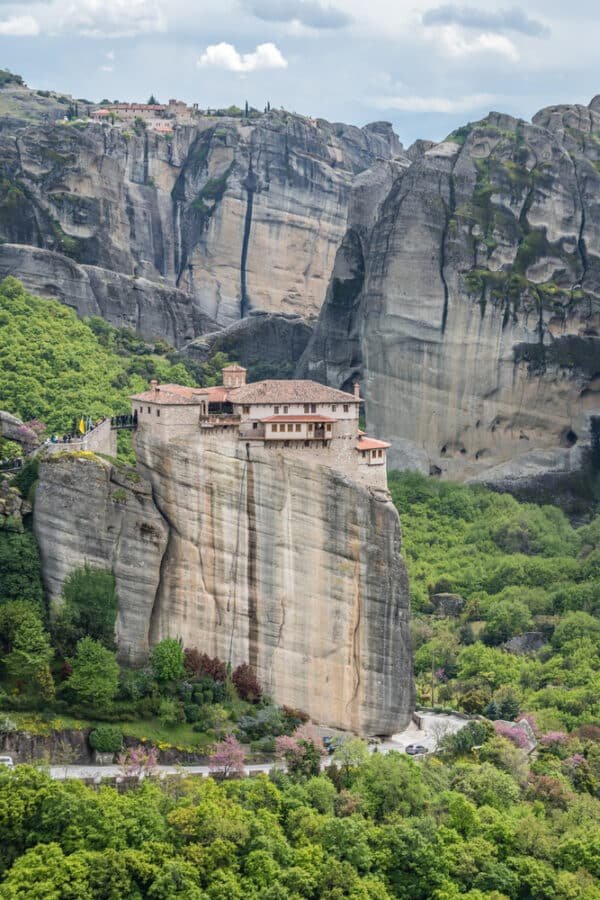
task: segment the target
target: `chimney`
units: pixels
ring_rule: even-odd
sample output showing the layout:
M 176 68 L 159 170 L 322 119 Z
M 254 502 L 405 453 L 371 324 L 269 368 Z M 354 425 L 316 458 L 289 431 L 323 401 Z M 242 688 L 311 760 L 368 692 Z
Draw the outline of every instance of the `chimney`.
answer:
M 158 381 L 156 380 L 151 380 L 150 384 L 152 393 L 154 398 L 157 396 L 159 388 L 158 387 Z
M 353 386 L 354 390 L 354 397 L 356 400 L 360 400 L 360 383 L 357 379 L 357 381 L 355 381 Z

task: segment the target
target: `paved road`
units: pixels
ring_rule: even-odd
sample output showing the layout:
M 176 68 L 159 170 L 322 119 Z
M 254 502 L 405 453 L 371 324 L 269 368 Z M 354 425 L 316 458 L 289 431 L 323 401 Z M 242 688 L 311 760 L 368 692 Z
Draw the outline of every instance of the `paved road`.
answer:
M 373 752 L 376 746 L 378 752 L 385 753 L 395 750 L 402 753 L 409 744 L 419 744 L 427 748 L 430 752 L 434 751 L 440 738 L 447 733 L 454 733 L 464 727 L 466 721 L 459 716 L 428 714 L 421 714 L 421 729 L 414 721 L 403 731 L 376 745 L 370 745 L 369 749 Z M 124 773 L 118 765 L 103 766 L 67 765 L 65 766 L 51 766 L 49 770 L 53 779 L 62 780 L 70 778 L 104 779 L 121 777 Z M 209 767 L 205 765 L 175 766 L 159 765 L 155 770 L 162 777 L 178 774 L 209 776 Z M 245 770 L 247 776 L 259 773 L 268 773 L 273 769 L 284 768 L 281 762 L 246 765 Z M 325 757 L 321 766 L 328 766 L 330 758 Z M 325 729 L 318 729 L 324 733 L 336 734 Z

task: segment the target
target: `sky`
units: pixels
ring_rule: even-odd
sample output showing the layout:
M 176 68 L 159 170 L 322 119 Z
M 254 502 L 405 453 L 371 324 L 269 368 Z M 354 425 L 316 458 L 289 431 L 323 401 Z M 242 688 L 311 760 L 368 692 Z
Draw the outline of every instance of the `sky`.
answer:
M 561 103 L 587 103 L 600 89 L 600 56 L 597 52 L 600 6 L 590 0 L 576 0 L 573 7 L 561 0 L 528 0 L 520 5 L 484 0 L 471 5 L 427 0 L 210 0 L 0 0 L 0 65 L 22 75 L 31 87 L 56 90 L 92 100 L 111 99 L 146 101 L 152 92 L 162 102 L 174 97 L 199 104 L 201 108 L 248 103 L 262 109 L 266 102 L 305 114 L 361 125 L 378 120 L 391 121 L 406 147 L 417 138 L 441 140 L 457 126 L 497 110 L 528 119 L 541 107 Z

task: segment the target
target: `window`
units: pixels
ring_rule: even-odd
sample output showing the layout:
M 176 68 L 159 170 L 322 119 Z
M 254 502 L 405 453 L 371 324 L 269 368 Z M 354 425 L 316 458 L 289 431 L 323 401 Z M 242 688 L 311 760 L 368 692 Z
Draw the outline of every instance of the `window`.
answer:
M 277 430 L 277 425 L 275 424 L 274 423 L 271 427 L 271 431 L 274 432 L 278 431 Z
M 310 408 L 309 404 L 304 404 L 304 413 L 306 414 L 310 412 Z
M 144 407 L 140 406 L 139 411 L 141 413 L 143 413 L 143 408 Z
M 274 405 L 274 414 L 279 414 L 280 408 L 277 404 L 275 407 Z
M 287 425 L 287 430 L 288 432 L 292 432 L 293 430 L 293 423 L 292 425 L 291 423 Z
M 316 404 L 312 403 L 314 404 L 310 404 L 310 409 L 311 413 L 316 413 Z
M 157 417 L 160 417 L 160 410 L 161 409 L 157 408 L 156 413 Z
M 151 412 L 151 407 L 147 407 L 147 411 L 149 415 Z
M 326 430 L 329 432 L 331 432 L 332 428 L 331 424 L 329 422 L 326 426 Z
M 295 425 L 295 431 L 297 432 L 301 432 L 301 426 L 299 423 Z
M 258 423 L 257 422 L 253 422 L 253 430 L 256 430 L 258 426 Z
M 306 440 L 304 440 L 304 445 L 305 447 L 309 447 L 310 445 L 310 441 Z
M 344 412 L 348 412 L 349 410 L 349 404 L 344 404 L 343 406 L 343 410 Z
M 383 457 L 383 450 L 379 450 L 378 453 L 378 457 L 381 458 Z
M 366 457 L 366 451 L 362 450 L 364 451 L 361 451 L 361 455 L 363 459 L 364 458 Z
M 285 430 L 285 425 L 283 424 L 281 424 L 279 428 L 280 432 L 284 432 Z
M 308 426 L 308 431 L 311 432 L 313 431 L 313 423 L 309 423 Z
M 288 413 L 289 407 L 286 405 L 284 405 L 283 408 L 283 413 L 286 414 Z
M 336 404 L 332 404 L 331 409 L 334 413 L 337 409 L 337 405 Z
M 244 415 L 248 415 L 250 412 L 250 407 L 248 406 L 243 406 L 242 409 Z

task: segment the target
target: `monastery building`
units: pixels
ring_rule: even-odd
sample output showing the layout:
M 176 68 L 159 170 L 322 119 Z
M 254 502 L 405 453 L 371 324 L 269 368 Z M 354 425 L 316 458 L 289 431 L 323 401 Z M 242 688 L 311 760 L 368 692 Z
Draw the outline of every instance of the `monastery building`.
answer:
M 341 472 L 365 487 L 387 490 L 386 453 L 390 443 L 367 437 L 359 428 L 360 397 L 358 383 L 351 394 L 308 380 L 269 380 L 246 384 L 246 369 L 235 364 L 223 369 L 223 386 L 207 388 L 195 388 L 172 384 L 160 385 L 153 380 L 149 391 L 132 396 L 132 411 L 139 430 L 150 429 L 166 439 L 196 433 L 201 438 L 213 435 L 246 443 L 248 449 L 256 447 L 328 466 Z

